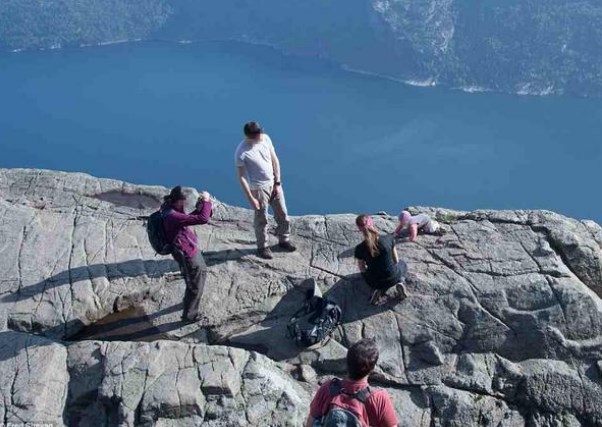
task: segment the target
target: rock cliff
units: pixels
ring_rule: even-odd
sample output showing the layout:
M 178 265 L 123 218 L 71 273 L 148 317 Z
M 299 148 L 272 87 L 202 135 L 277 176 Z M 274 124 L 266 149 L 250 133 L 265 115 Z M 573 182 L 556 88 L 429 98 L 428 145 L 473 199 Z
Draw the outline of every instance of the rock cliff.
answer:
M 357 274 L 351 251 L 360 240 L 351 215 L 309 216 L 293 218 L 294 236 L 300 250 L 293 254 L 278 253 L 272 262 L 255 257 L 251 211 L 217 203 L 212 224 L 197 228 L 210 269 L 203 305 L 208 323 L 183 326 L 179 321 L 184 284 L 171 258 L 155 256 L 146 239 L 143 218 L 156 208 L 166 188 L 141 186 L 84 175 L 35 170 L 0 170 L 0 420 L 6 422 L 54 422 L 58 425 L 117 425 L 302 426 L 312 394 L 321 379 L 343 373 L 346 348 L 360 337 L 375 336 L 382 353 L 372 382 L 390 391 L 402 426 L 602 426 L 602 227 L 590 221 L 578 221 L 544 211 L 463 212 L 422 208 L 445 224 L 445 236 L 421 236 L 417 243 L 399 242 L 397 249 L 408 265 L 408 299 L 375 307 L 367 305 L 369 290 Z M 292 312 L 302 304 L 307 278 L 315 278 L 324 293 L 339 302 L 344 311 L 343 323 L 326 346 L 300 352 L 285 336 L 285 325 Z M 392 232 L 396 219 L 382 214 L 374 219 L 381 231 Z

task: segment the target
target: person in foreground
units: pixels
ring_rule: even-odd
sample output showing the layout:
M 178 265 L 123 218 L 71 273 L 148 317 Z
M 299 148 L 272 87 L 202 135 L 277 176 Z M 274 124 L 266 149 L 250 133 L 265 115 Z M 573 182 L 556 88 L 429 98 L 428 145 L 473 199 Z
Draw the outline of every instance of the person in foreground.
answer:
M 369 388 L 368 377 L 373 372 L 379 357 L 379 352 L 374 339 L 362 339 L 351 347 L 348 351 L 346 359 L 347 365 L 347 376 L 344 380 L 334 379 L 322 385 L 314 397 L 312 401 L 306 427 L 323 426 L 340 426 L 338 425 L 365 427 L 394 427 L 398 426 L 398 420 L 389 394 L 385 390 Z
M 207 269 L 203 256 L 199 249 L 196 235 L 188 226 L 207 224 L 212 214 L 212 203 L 209 193 L 202 192 L 197 202 L 195 210 L 187 215 L 184 210 L 186 197 L 180 185 L 172 189 L 169 195 L 164 198 L 164 203 L 161 209 L 164 215 L 163 224 L 166 240 L 172 244 L 172 256 L 177 262 L 186 283 L 186 287 L 183 304 L 183 311 L 182 320 L 186 322 L 195 322 L 201 320 L 200 309 L 201 299 L 206 281 Z
M 288 217 L 284 194 L 282 187 L 280 163 L 270 138 L 256 122 L 249 122 L 244 125 L 245 139 L 240 143 L 235 152 L 235 162 L 239 181 L 243 191 L 255 213 L 254 225 L 258 249 L 257 253 L 259 257 L 266 259 L 272 259 L 273 255 L 268 245 L 268 207 L 272 207 L 277 224 L 276 234 L 279 240 L 279 246 L 283 251 L 292 252 L 297 250 L 290 241 L 290 222 Z
M 419 233 L 427 234 L 440 235 L 442 234 L 443 230 L 438 222 L 426 214 L 420 214 L 412 216 L 408 211 L 404 210 L 398 215 L 399 224 L 394 233 L 396 237 L 400 237 L 402 231 L 407 227 L 409 230 L 409 241 L 415 241 Z
M 403 280 L 403 276 L 405 268 L 402 267 L 403 262 L 400 262 L 395 246 L 395 238 L 391 235 L 379 235 L 372 218 L 367 215 L 359 215 L 356 219 L 356 225 L 363 235 L 364 241 L 356 246 L 354 255 L 358 262 L 358 266 L 366 282 L 373 290 L 372 294 L 369 300 L 369 304 L 377 304 L 389 288 L 395 286 L 398 294 L 401 299 L 407 298 L 407 294 Z

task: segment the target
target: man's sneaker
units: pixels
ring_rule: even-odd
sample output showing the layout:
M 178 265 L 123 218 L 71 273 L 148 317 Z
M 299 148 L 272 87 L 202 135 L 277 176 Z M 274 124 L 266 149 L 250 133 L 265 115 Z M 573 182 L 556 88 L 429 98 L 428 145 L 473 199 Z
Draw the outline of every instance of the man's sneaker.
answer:
M 200 314 L 199 314 L 194 317 L 190 318 L 186 316 L 182 316 L 181 321 L 185 324 L 199 323 L 203 326 L 205 326 L 209 324 L 209 318 Z
M 292 252 L 296 251 L 297 248 L 289 241 L 279 242 L 279 248 L 287 252 Z
M 383 295 L 383 291 L 377 289 L 373 291 L 368 301 L 370 305 L 377 305 L 380 301 Z
M 194 317 L 189 317 L 185 315 L 184 314 L 181 318 L 182 323 L 189 324 L 195 323 L 201 320 L 202 316 L 198 315 Z
M 266 247 L 267 248 L 262 248 L 257 250 L 257 256 L 264 259 L 273 259 L 273 255 L 271 250 L 270 249 Z

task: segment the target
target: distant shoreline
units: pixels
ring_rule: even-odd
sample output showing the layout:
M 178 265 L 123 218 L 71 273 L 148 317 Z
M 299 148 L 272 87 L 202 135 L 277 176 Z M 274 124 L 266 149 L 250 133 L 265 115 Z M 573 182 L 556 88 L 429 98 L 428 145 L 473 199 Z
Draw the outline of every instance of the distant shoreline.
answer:
M 543 90 L 532 89 L 533 83 L 524 82 L 515 92 L 498 90 L 479 85 L 457 86 L 446 85 L 439 82 L 433 77 L 416 77 L 406 79 L 353 67 L 318 56 L 306 56 L 285 51 L 273 44 L 257 42 L 248 40 L 185 40 L 149 39 L 120 40 L 106 41 L 90 44 L 71 45 L 63 46 L 59 44 L 47 47 L 37 48 L 19 48 L 2 52 L 7 53 L 41 52 L 68 49 L 78 49 L 110 46 L 124 44 L 151 43 L 159 43 L 181 45 L 217 44 L 222 43 L 270 48 L 282 55 L 300 58 L 309 57 L 315 60 L 320 60 L 334 65 L 347 72 L 378 78 L 414 87 L 427 88 L 439 87 L 448 90 L 465 92 L 470 94 L 481 93 L 495 93 L 503 95 L 520 96 L 547 97 L 564 96 L 582 98 L 593 98 L 586 95 L 566 95 L 563 90 L 557 91 L 552 84 Z

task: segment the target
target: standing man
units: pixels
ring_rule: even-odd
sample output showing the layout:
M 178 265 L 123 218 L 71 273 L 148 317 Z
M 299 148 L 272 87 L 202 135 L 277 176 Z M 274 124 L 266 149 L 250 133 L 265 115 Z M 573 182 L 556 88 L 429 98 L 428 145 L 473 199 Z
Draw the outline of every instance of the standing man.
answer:
M 163 216 L 163 226 L 166 239 L 172 246 L 172 256 L 177 262 L 185 281 L 186 287 L 183 304 L 182 322 L 192 323 L 201 320 L 200 308 L 201 298 L 203 294 L 207 273 L 207 267 L 199 247 L 196 235 L 188 226 L 207 224 L 212 216 L 212 203 L 209 193 L 203 191 L 197 201 L 195 211 L 187 214 L 184 209 L 186 197 L 180 185 L 172 189 L 169 195 L 164 197 L 164 203 L 161 209 Z
M 259 124 L 255 122 L 249 122 L 244 125 L 245 139 L 240 143 L 235 152 L 235 162 L 240 183 L 243 191 L 255 213 L 254 224 L 258 250 L 258 256 L 265 259 L 272 259 L 273 255 L 268 245 L 268 234 L 267 230 L 268 218 L 268 206 L 272 207 L 277 224 L 276 234 L 279 240 L 279 246 L 283 251 L 292 252 L 296 250 L 295 246 L 290 242 L 290 225 L 281 182 L 281 173 L 280 164 L 269 136 L 263 132 Z

